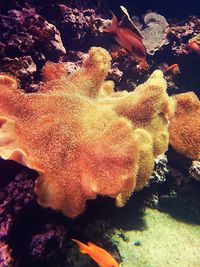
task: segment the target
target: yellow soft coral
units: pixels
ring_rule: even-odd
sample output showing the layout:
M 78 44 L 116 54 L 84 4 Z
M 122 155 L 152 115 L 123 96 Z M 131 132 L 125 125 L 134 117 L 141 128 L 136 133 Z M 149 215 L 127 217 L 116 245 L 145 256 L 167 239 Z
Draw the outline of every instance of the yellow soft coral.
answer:
M 116 204 L 122 206 L 135 188 L 139 190 L 143 187 L 152 171 L 154 158 L 165 151 L 168 145 L 168 132 L 167 128 L 168 118 L 173 112 L 173 102 L 166 93 L 166 83 L 160 71 L 155 71 L 147 82 L 137 88 L 131 93 L 126 92 L 114 93 L 114 83 L 104 81 L 110 68 L 110 57 L 106 50 L 94 47 L 89 52 L 88 57 L 83 64 L 82 68 L 71 75 L 67 76 L 63 64 L 47 63 L 43 70 L 45 82 L 37 93 L 27 94 L 20 90 L 15 79 L 5 74 L 0 74 L 0 156 L 5 159 L 12 159 L 38 171 L 39 175 L 36 182 L 35 191 L 38 196 L 38 202 L 43 206 L 61 210 L 67 215 L 71 217 L 77 216 L 84 208 L 87 199 L 94 199 L 99 194 L 116 198 Z
M 174 115 L 170 120 L 169 130 L 170 132 L 170 142 L 176 151 L 184 155 L 189 158 L 194 159 L 200 159 L 200 102 L 197 96 L 192 92 L 188 92 L 186 93 L 179 94 L 172 97 L 176 100 L 177 106 L 176 111 Z

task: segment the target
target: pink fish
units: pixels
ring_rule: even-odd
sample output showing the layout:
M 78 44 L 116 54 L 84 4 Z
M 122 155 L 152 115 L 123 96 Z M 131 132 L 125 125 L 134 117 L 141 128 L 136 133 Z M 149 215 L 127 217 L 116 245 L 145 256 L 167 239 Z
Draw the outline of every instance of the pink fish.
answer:
M 175 63 L 171 65 L 166 67 L 164 71 L 166 72 L 164 73 L 168 73 L 173 72 L 171 73 L 176 74 L 180 73 L 180 68 L 178 64 L 176 63 Z
M 200 46 L 196 40 L 192 40 L 188 42 L 189 47 L 195 51 L 199 53 L 200 53 Z
M 143 43 L 142 38 L 139 34 L 135 33 L 129 29 L 125 27 L 121 27 L 119 24 L 117 17 L 111 12 L 113 16 L 111 26 L 103 30 L 106 32 L 114 33 L 115 35 L 115 39 L 118 43 L 121 46 L 125 48 L 134 55 L 137 59 L 141 61 L 145 61 L 146 59 L 146 49 Z

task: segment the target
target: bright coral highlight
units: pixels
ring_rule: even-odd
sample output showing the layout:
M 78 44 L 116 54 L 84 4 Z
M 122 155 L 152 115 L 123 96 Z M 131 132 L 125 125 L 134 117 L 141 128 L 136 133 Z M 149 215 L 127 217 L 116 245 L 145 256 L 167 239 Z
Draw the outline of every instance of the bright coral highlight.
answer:
M 45 82 L 37 93 L 27 94 L 20 90 L 16 79 L 5 74 L 0 74 L 0 156 L 5 159 L 11 159 L 38 171 L 39 175 L 36 182 L 35 191 L 38 196 L 38 202 L 43 206 L 60 210 L 72 218 L 84 211 L 86 199 L 95 199 L 98 194 L 116 198 L 116 205 L 122 206 L 135 188 L 139 190 L 145 185 L 152 171 L 155 157 L 167 149 L 169 137 L 167 127 L 168 119 L 173 113 L 173 100 L 166 94 L 166 82 L 163 77 L 162 72 L 156 71 L 152 74 L 146 83 L 137 87 L 134 91 L 129 93 L 125 91 L 117 93 L 113 91 L 114 83 L 105 80 L 110 68 L 110 57 L 106 50 L 94 47 L 90 51 L 81 69 L 68 76 L 65 72 L 64 64 L 47 63 L 43 70 Z

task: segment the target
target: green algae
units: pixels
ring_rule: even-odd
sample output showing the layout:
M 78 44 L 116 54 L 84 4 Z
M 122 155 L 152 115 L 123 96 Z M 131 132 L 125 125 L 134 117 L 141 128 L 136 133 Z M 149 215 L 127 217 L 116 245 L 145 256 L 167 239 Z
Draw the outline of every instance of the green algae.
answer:
M 147 208 L 144 213 L 145 228 L 142 230 L 127 230 L 123 232 L 127 239 L 121 238 L 120 230 L 116 230 L 112 240 L 118 244 L 118 248 L 123 259 L 123 263 L 119 266 L 124 267 L 164 267 L 168 266 L 173 267 L 200 267 L 200 225 L 191 224 L 176 219 L 168 214 Z

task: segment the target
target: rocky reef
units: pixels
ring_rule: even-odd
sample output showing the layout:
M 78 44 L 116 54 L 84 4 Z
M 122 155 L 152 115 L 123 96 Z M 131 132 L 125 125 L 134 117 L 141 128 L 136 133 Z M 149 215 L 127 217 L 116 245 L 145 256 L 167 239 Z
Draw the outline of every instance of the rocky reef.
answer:
M 144 210 L 146 206 L 177 216 L 178 220 L 196 224 L 200 224 L 199 206 L 200 176 L 199 150 L 200 146 L 199 111 L 200 60 L 199 47 L 200 18 L 194 12 L 179 18 L 164 9 L 146 3 L 141 7 L 139 3 L 134 7 L 126 0 L 126 7 L 113 8 L 113 1 L 31 1 L 8 1 L 2 0 L 0 6 L 0 157 L 0 267 L 68 266 L 73 267 L 96 266 L 90 258 L 80 254 L 70 238 L 79 239 L 86 242 L 91 241 L 111 252 L 119 263 L 124 261 L 119 239 L 130 248 L 129 235 L 125 232 L 131 227 L 120 222 L 121 218 L 129 224 L 132 212 L 135 217 L 131 228 L 142 230 Z M 125 45 L 118 43 L 115 33 L 104 32 L 111 23 L 110 9 L 114 12 L 121 28 L 141 35 L 147 54 L 145 62 L 140 62 L 133 51 L 128 51 Z M 123 209 L 115 208 L 114 199 L 118 206 L 123 206 L 128 198 L 131 198 Z M 141 247 L 141 242 L 136 239 L 134 246 Z M 68 219 L 82 213 L 74 220 Z

